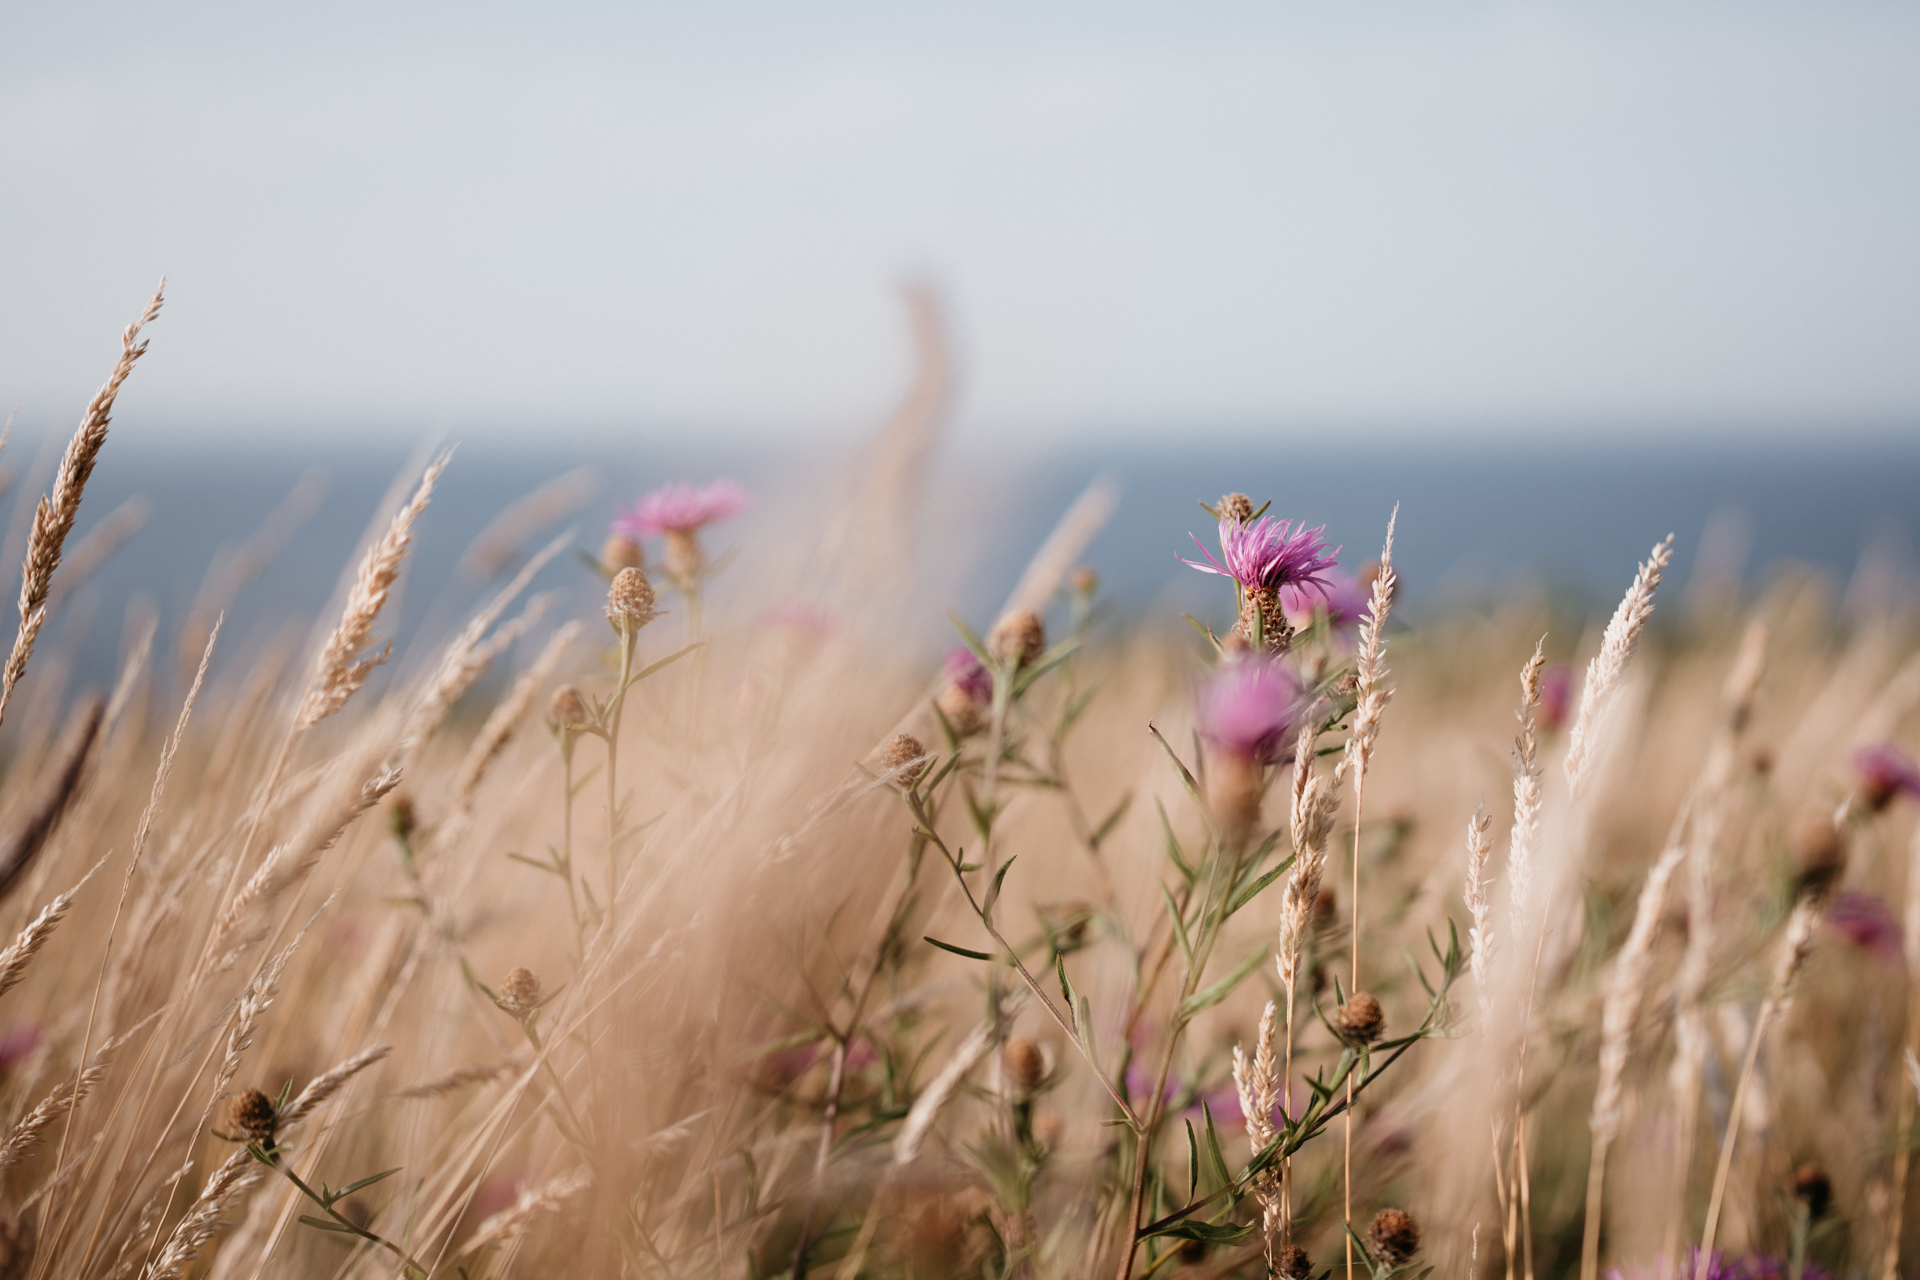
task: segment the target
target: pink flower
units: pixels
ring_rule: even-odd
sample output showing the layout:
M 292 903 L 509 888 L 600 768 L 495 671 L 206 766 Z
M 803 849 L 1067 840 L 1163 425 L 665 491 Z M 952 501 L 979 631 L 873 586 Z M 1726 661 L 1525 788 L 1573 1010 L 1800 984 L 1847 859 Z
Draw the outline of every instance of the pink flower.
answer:
M 1356 628 L 1370 600 L 1371 583 L 1336 569 L 1330 575 L 1330 586 L 1321 594 L 1330 627 L 1337 632 L 1350 632 Z M 1310 623 L 1316 602 L 1310 589 L 1289 583 L 1281 588 L 1282 603 L 1293 625 L 1303 627 Z
M 1920 797 L 1920 769 L 1911 758 L 1890 743 L 1881 743 L 1863 747 L 1856 752 L 1853 760 L 1861 780 L 1862 798 L 1869 808 L 1877 812 L 1884 809 L 1899 793 Z
M 0 1033 L 0 1071 L 9 1070 L 32 1055 L 40 1046 L 44 1037 L 44 1029 L 41 1023 L 28 1021 L 13 1024 Z
M 1550 732 L 1557 731 L 1565 722 L 1571 704 L 1572 671 L 1567 665 L 1554 665 L 1546 668 L 1542 674 L 1541 683 L 1539 715 L 1541 727 Z
M 1270 762 L 1277 759 L 1306 701 L 1298 681 L 1289 669 L 1275 662 L 1250 657 L 1223 664 L 1199 691 L 1196 712 L 1200 735 L 1237 754 Z
M 1882 959 L 1897 960 L 1903 955 L 1902 928 L 1888 903 L 1876 895 L 1855 891 L 1845 891 L 1835 898 L 1828 911 L 1826 922 L 1856 946 Z
M 1330 552 L 1322 536 L 1325 526 L 1289 532 L 1291 521 L 1264 518 L 1247 525 L 1231 518 L 1219 522 L 1221 560 L 1216 561 L 1194 537 L 1207 563 L 1183 560 L 1186 564 L 1207 573 L 1231 577 L 1247 589 L 1277 589 L 1291 584 L 1296 592 L 1312 589 L 1324 596 L 1331 592 L 1332 584 L 1325 575 L 1337 565 L 1337 547 Z
M 974 701 L 983 704 L 991 701 L 993 694 L 992 677 L 971 650 L 962 645 L 949 650 L 945 658 L 944 673 L 948 681 Z
M 612 531 L 636 539 L 666 534 L 691 532 L 709 523 L 735 516 L 749 504 L 749 498 L 743 487 L 732 479 L 718 479 L 704 486 L 695 486 L 683 481 L 668 484 L 642 497 L 631 507 L 623 511 L 611 525 Z

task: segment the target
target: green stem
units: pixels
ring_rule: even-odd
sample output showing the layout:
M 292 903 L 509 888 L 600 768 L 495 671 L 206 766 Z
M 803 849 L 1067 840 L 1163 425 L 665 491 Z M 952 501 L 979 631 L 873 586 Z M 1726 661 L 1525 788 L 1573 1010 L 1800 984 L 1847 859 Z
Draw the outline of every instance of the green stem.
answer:
M 384 1248 L 400 1260 L 408 1280 L 427 1280 L 428 1270 L 399 1246 L 381 1236 L 362 1227 L 337 1212 L 326 1198 L 317 1193 L 280 1161 L 278 1151 L 250 1144 L 248 1149 L 255 1159 L 278 1172 L 344 1230 L 369 1242 Z

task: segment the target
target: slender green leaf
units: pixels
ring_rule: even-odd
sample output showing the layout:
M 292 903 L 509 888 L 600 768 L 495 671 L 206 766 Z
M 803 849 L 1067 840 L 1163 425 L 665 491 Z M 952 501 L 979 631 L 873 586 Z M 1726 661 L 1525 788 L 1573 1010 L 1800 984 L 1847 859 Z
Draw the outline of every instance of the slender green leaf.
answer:
M 1256 1230 L 1253 1224 L 1241 1225 L 1230 1222 L 1215 1224 L 1183 1220 L 1143 1233 L 1142 1238 L 1161 1237 L 1192 1240 L 1210 1244 L 1231 1244 L 1244 1240 Z
M 334 1193 L 332 1198 L 337 1199 L 343 1198 L 402 1171 L 397 1167 L 367 1177 L 354 1182 Z
M 1199 1173 L 1199 1157 L 1195 1132 L 1190 1119 L 1183 1118 L 1186 1135 L 1189 1160 L 1189 1171 L 1188 1190 L 1186 1198 L 1188 1204 L 1192 1202 L 1197 1192 Z
M 330 1220 L 308 1215 L 301 1215 L 298 1221 L 320 1230 L 348 1235 L 358 1235 L 352 1229 Z
M 991 962 L 995 959 L 993 955 L 965 948 L 939 940 L 930 936 L 923 935 L 923 940 L 941 949 L 963 957 L 982 961 Z
M 1267 951 L 1263 948 L 1251 956 L 1230 974 L 1182 1001 L 1176 1012 L 1176 1022 L 1183 1023 L 1202 1011 L 1220 1002 L 1266 959 Z
M 982 664 L 990 668 L 994 665 L 984 643 L 976 633 L 955 613 L 949 612 L 950 620 L 966 646 Z
M 1192 947 L 1180 909 L 1167 888 L 1164 882 L 1157 882 L 1162 892 L 1169 918 L 1175 931 L 1175 935 L 1183 953 L 1190 962 L 1192 958 Z
M 1180 760 L 1176 754 L 1155 726 L 1149 723 L 1149 731 L 1177 771 L 1189 795 L 1197 801 L 1199 797 L 1199 788 L 1194 776 Z
M 990 925 L 992 910 L 1001 892 L 1004 881 L 1015 859 L 1010 857 L 998 870 L 984 898 L 981 909 L 982 918 Z
M 651 664 L 630 676 L 628 683 L 629 687 L 654 674 L 681 658 L 704 645 L 705 641 L 696 641 Z
M 1160 818 L 1169 858 L 1190 885 L 1195 880 L 1196 872 L 1183 858 L 1178 840 L 1173 832 L 1163 805 L 1156 799 L 1155 804 Z
M 1232 1179 L 1221 1148 L 1209 1105 L 1202 1099 L 1203 1119 L 1206 1137 L 1207 1154 L 1210 1165 L 1221 1186 L 1231 1185 Z
M 1071 1007 L 1075 1002 L 1075 992 L 1065 970 L 1063 953 L 1055 952 L 1055 963 L 1056 973 L 1063 1000 Z
M 1291 855 L 1236 894 L 1228 906 L 1226 916 L 1231 917 L 1250 902 L 1293 865 L 1295 859 Z
M 1089 839 L 1089 844 L 1097 850 L 1130 808 L 1133 793 L 1127 792 L 1121 799 L 1116 806 L 1109 814 L 1093 831 Z

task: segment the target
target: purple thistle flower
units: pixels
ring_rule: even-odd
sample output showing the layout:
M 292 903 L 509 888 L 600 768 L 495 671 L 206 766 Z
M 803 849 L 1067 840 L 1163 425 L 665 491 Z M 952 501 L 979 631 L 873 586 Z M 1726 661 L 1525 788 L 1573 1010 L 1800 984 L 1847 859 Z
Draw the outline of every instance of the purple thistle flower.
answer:
M 1910 757 L 1889 742 L 1861 747 L 1854 756 L 1854 765 L 1861 778 L 1862 797 L 1869 808 L 1877 812 L 1884 809 L 1899 793 L 1920 797 L 1920 769 Z
M 1370 600 L 1371 584 L 1336 568 L 1330 575 L 1330 586 L 1321 594 L 1330 627 L 1336 632 L 1351 632 L 1355 630 Z M 1293 625 L 1303 628 L 1310 623 L 1316 602 L 1310 589 L 1289 583 L 1281 588 L 1281 599 Z
M 692 532 L 709 523 L 734 516 L 746 507 L 750 500 L 744 488 L 736 481 L 722 478 L 700 487 L 684 481 L 670 483 L 642 497 L 611 523 L 612 531 L 637 539 L 672 533 Z
M 1270 762 L 1278 756 L 1306 701 L 1299 683 L 1291 670 L 1275 662 L 1250 657 L 1223 664 L 1200 690 L 1195 712 L 1201 736 L 1239 755 Z
M 1903 953 L 1903 931 L 1889 904 L 1877 895 L 1848 890 L 1836 896 L 1829 909 L 1825 922 L 1855 945 L 1881 959 L 1898 961 Z
M 1333 588 L 1325 574 L 1337 566 L 1337 548 L 1329 550 L 1322 536 L 1325 527 L 1302 528 L 1289 533 L 1291 521 L 1263 518 L 1248 525 L 1230 518 L 1219 523 L 1221 560 L 1217 560 L 1194 538 L 1207 562 L 1182 561 L 1203 572 L 1231 577 L 1248 590 L 1275 590 L 1290 584 L 1296 592 L 1312 589 L 1327 597 Z
M 989 703 L 993 694 L 992 677 L 971 650 L 963 646 L 956 646 L 948 651 L 944 664 L 944 673 L 948 681 L 977 703 Z

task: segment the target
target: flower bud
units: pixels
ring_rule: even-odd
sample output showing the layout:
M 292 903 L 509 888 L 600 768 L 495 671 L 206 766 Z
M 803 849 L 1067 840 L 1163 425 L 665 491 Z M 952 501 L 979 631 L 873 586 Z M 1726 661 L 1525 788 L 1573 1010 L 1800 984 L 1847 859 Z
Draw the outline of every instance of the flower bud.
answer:
M 914 737 L 905 733 L 891 735 L 882 747 L 881 762 L 885 773 L 894 777 L 902 787 L 911 788 L 924 774 L 928 765 L 926 748 Z
M 1385 1028 L 1384 1014 L 1378 999 L 1366 992 L 1354 992 L 1339 1010 L 1335 1019 L 1335 1025 L 1341 1036 L 1350 1046 L 1358 1047 L 1371 1044 L 1379 1039 Z
M 1810 1219 L 1817 1220 L 1825 1216 L 1831 1206 L 1832 1188 L 1828 1175 L 1818 1166 L 1810 1164 L 1801 1166 L 1795 1173 L 1793 1184 L 1793 1196 L 1805 1203 Z
M 1842 832 L 1828 819 L 1816 819 L 1803 824 L 1794 831 L 1791 847 L 1795 888 L 1798 893 L 1813 896 L 1824 896 L 1836 886 L 1845 869 L 1847 850 Z
M 624 619 L 636 626 L 644 626 L 656 616 L 656 596 L 651 582 L 643 569 L 629 567 L 622 569 L 614 578 L 608 592 L 607 616 L 616 621 Z
M 1224 495 L 1217 504 L 1218 517 L 1222 520 L 1231 520 L 1243 524 L 1252 520 L 1254 507 L 1249 497 L 1243 493 L 1234 492 Z
M 251 1143 L 271 1146 L 275 1140 L 279 1119 L 274 1102 L 258 1089 L 246 1089 L 234 1097 L 230 1110 L 232 1125 L 237 1134 Z
M 1275 1272 L 1282 1280 L 1311 1280 L 1313 1272 L 1311 1259 L 1306 1250 L 1296 1245 L 1283 1249 L 1277 1258 Z
M 1007 614 L 996 623 L 987 640 L 988 653 L 998 662 L 1024 666 L 1036 660 L 1046 648 L 1044 624 L 1036 614 L 1028 610 L 1017 610 Z
M 687 583 L 696 578 L 705 566 L 705 559 L 696 535 L 693 530 L 671 529 L 667 531 L 662 563 L 671 577 L 678 582 Z
M 550 698 L 548 720 L 557 728 L 571 728 L 586 724 L 590 719 L 587 706 L 578 688 L 570 683 L 555 688 Z
M 532 1012 L 538 1007 L 541 994 L 541 985 L 538 977 L 525 967 L 516 967 L 503 978 L 499 993 L 499 1002 L 502 1008 L 517 1017 L 523 1017 Z
M 1381 1211 L 1376 1217 L 1369 1234 L 1375 1254 L 1391 1266 L 1401 1266 L 1408 1262 L 1418 1253 L 1420 1245 L 1420 1229 L 1415 1219 L 1404 1211 L 1390 1208 Z
M 1009 1041 L 1003 1053 L 1002 1064 L 1006 1079 L 1019 1099 L 1029 1098 L 1039 1091 L 1048 1073 L 1045 1053 L 1041 1046 L 1028 1039 L 1016 1038 Z
M 627 535 L 615 532 L 609 534 L 602 545 L 599 557 L 601 568 L 610 575 L 615 575 L 624 568 L 645 569 L 644 551 L 639 543 Z

